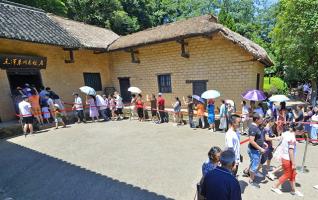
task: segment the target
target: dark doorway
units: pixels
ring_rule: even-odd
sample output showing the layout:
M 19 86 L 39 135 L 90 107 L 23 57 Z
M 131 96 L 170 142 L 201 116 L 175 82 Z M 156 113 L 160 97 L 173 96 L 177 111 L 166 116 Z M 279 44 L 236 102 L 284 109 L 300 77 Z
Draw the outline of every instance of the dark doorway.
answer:
M 199 81 L 192 81 L 193 89 L 193 95 L 196 95 L 201 96 L 201 94 L 207 90 L 207 84 L 206 82 L 208 81 L 205 81 L 201 80 L 203 81 L 197 80 Z
M 123 102 L 128 103 L 126 102 L 130 102 L 131 98 L 131 94 L 128 90 L 128 89 L 130 86 L 130 79 L 128 78 L 117 78 L 119 79 L 120 91 L 121 95 L 123 99 Z
M 19 85 L 19 87 L 23 87 L 26 83 L 30 84 L 30 86 L 33 86 L 37 88 L 38 89 L 42 86 L 42 82 L 41 75 L 39 70 L 26 69 L 24 70 L 19 69 L 17 70 L 7 70 L 8 79 L 10 84 L 11 91 L 14 91 Z

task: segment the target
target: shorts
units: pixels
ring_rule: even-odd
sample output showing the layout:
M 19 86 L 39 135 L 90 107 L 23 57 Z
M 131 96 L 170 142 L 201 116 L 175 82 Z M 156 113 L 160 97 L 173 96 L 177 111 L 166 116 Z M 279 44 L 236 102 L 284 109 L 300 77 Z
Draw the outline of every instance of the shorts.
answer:
M 121 108 L 117 108 L 115 112 L 115 114 L 120 115 L 118 114 L 123 114 L 123 109 Z
M 214 124 L 215 122 L 215 115 L 208 115 L 208 123 L 210 124 Z
M 255 149 L 248 148 L 248 154 L 250 158 L 250 170 L 255 173 L 256 173 L 259 165 L 261 161 L 261 155 L 259 151 L 257 150 L 253 150 Z
M 63 121 L 63 119 L 61 118 L 55 118 L 55 123 L 62 123 Z
M 262 153 L 261 160 L 261 164 L 263 164 L 268 160 L 272 160 L 273 156 L 273 148 L 271 147 L 269 147 L 263 155 Z
M 32 112 L 35 117 L 40 116 L 42 115 L 41 110 L 41 108 L 39 107 L 32 107 Z
M 22 121 L 24 122 L 22 123 L 29 124 L 33 124 L 33 116 L 29 116 L 31 117 L 23 117 Z

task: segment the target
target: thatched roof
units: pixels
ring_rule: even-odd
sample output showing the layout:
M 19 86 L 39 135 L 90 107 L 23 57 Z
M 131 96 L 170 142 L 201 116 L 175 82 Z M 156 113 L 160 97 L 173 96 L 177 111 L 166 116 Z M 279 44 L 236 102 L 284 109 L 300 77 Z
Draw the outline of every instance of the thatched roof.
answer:
M 50 14 L 48 14 L 49 19 L 50 18 L 63 28 L 74 37 L 79 40 L 81 44 L 84 48 L 103 49 L 107 49 L 109 45 L 117 39 L 120 37 L 115 33 L 107 29 L 98 27 L 96 26 L 89 25 L 81 22 L 75 21 L 65 18 Z
M 19 4 L 3 0 L 0 0 L 0 38 L 4 38 L 25 41 L 27 41 L 45 44 L 56 45 L 66 47 L 79 47 L 80 45 L 79 41 L 68 33 L 68 32 L 51 20 L 43 10 Z
M 108 47 L 110 51 L 119 50 L 147 45 L 152 44 L 176 40 L 179 39 L 205 35 L 209 36 L 218 33 L 222 34 L 225 38 L 240 46 L 252 55 L 257 60 L 263 63 L 264 65 L 269 66 L 273 65 L 273 63 L 264 49 L 255 43 L 239 34 L 234 32 L 229 29 L 218 23 L 216 17 L 209 15 L 203 15 L 205 16 L 196 17 L 184 20 L 182 20 L 172 23 L 163 25 L 121 37 Z

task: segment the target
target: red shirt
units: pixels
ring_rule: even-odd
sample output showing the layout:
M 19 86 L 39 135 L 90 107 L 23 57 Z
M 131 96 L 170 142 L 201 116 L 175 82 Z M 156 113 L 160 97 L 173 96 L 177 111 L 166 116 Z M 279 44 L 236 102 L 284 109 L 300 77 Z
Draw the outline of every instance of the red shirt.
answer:
M 158 97 L 157 104 L 159 108 L 159 110 L 164 110 L 165 105 L 165 101 L 164 98 L 160 97 Z
M 141 100 L 137 100 L 136 103 L 136 107 L 139 108 L 143 108 L 143 102 Z

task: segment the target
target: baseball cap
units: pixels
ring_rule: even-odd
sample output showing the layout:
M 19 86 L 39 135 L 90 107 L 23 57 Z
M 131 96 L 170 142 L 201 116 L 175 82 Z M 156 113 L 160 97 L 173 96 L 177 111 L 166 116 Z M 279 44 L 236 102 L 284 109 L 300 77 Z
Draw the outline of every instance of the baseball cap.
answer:
M 158 96 L 162 96 L 162 93 L 158 93 Z

